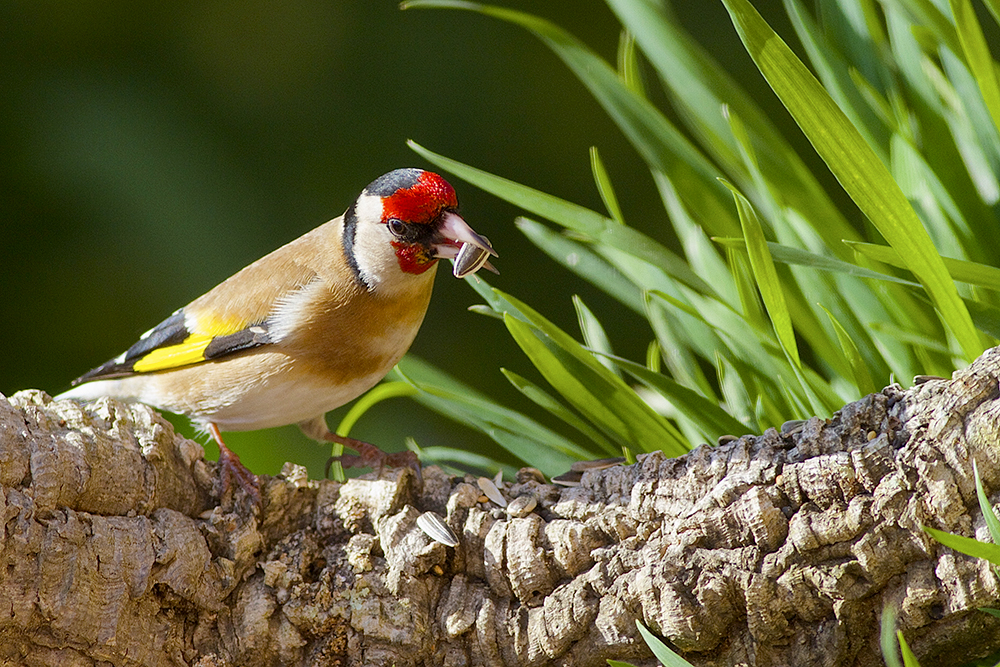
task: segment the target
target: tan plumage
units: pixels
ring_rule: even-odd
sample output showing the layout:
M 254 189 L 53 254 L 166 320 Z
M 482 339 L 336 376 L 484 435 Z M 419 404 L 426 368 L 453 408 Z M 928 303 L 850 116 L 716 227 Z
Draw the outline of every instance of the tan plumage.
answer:
M 126 353 L 81 377 L 74 388 L 58 397 L 89 400 L 104 395 L 141 402 L 186 416 L 216 435 L 219 430 L 253 430 L 298 422 L 312 438 L 339 440 L 327 430 L 323 416 L 377 384 L 407 351 L 421 324 L 431 296 L 437 259 L 455 256 L 466 243 L 493 255 L 492 247 L 457 215 L 454 191 L 439 175 L 411 168 L 388 173 L 369 185 L 344 215 L 317 228 L 250 265 L 178 311 L 147 334 Z M 463 269 L 463 277 L 483 265 L 478 260 L 471 269 Z M 231 455 L 218 437 L 224 455 Z

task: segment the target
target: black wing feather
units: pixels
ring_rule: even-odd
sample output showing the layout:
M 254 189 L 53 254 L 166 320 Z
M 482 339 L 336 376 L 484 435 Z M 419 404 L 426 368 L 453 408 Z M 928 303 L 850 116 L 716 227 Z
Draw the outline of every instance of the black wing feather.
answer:
M 190 335 L 185 323 L 185 316 L 183 309 L 177 311 L 154 328 L 128 349 L 124 355 L 109 361 L 83 375 L 72 382 L 71 386 L 98 379 L 111 379 L 135 374 L 134 364 L 154 350 L 183 343 Z M 206 360 L 217 359 L 237 352 L 254 348 L 272 342 L 265 322 L 251 325 L 236 333 L 215 337 L 205 349 L 203 355 Z
M 251 326 L 232 334 L 215 337 L 205 349 L 203 353 L 206 360 L 212 360 L 238 352 L 261 346 L 272 342 L 265 322 Z

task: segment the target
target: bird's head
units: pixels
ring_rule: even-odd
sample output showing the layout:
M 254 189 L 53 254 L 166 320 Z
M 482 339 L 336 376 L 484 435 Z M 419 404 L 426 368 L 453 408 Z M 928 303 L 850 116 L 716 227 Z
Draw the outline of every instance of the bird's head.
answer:
M 372 288 L 399 272 L 412 275 L 422 274 L 435 265 L 439 258 L 456 258 L 463 245 L 469 244 L 489 255 L 496 255 L 488 240 L 475 232 L 457 212 L 458 203 L 454 188 L 438 174 L 419 169 L 397 169 L 378 178 L 367 186 L 345 216 L 344 229 L 344 244 L 347 255 L 362 281 Z

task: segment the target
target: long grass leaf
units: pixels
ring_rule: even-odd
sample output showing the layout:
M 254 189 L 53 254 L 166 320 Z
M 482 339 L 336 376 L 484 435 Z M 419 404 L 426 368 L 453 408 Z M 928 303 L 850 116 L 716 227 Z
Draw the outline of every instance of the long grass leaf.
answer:
M 614 363 L 610 361 L 609 357 L 614 356 L 609 338 L 603 326 L 594 314 L 578 295 L 573 295 L 572 300 L 577 316 L 581 334 L 587 347 L 592 351 L 598 353 L 598 361 L 617 375 L 621 375 Z
M 980 331 L 987 334 L 995 340 L 1000 339 L 1000 308 L 978 301 L 970 299 L 964 299 L 966 306 L 969 310 L 975 324 Z
M 848 333 L 832 313 L 826 308 L 821 306 L 833 325 L 845 356 L 851 369 L 858 392 L 862 396 L 876 392 L 877 388 L 871 378 L 864 360 L 853 340 Z
M 978 472 L 978 468 L 975 460 L 973 460 L 973 467 L 979 504 L 992 539 L 995 544 L 1000 544 L 1000 522 L 984 490 L 981 479 Z
M 895 607 L 891 605 L 887 605 L 883 610 L 880 628 L 880 645 L 883 657 L 887 667 L 903 667 L 898 650 L 899 646 L 896 637 L 896 633 L 897 613 Z
M 943 545 L 961 553 L 986 560 L 995 566 L 1000 566 L 1000 545 L 991 543 L 982 542 L 975 539 L 931 528 L 926 526 L 922 529 Z
M 590 282 L 637 313 L 642 314 L 644 309 L 641 289 L 608 262 L 605 258 L 594 253 L 589 246 L 558 233 L 538 222 L 522 217 L 515 221 L 517 228 L 544 252 L 557 262 L 584 279 Z
M 336 430 L 337 435 L 348 436 L 350 431 L 359 419 L 373 406 L 378 403 L 391 398 L 407 396 L 413 396 L 418 390 L 406 382 L 396 381 L 390 381 L 381 383 L 366 393 L 354 403 L 348 412 L 342 419 Z
M 592 453 L 517 411 L 502 406 L 436 368 L 432 365 L 408 354 L 392 372 L 395 377 L 412 385 L 421 392 L 414 397 L 417 401 L 448 418 L 477 428 L 517 457 L 550 475 L 562 473 L 573 461 L 591 457 Z
M 984 4 L 989 10 L 995 21 L 1000 25 L 1000 0 L 984 0 Z
M 626 372 L 650 388 L 658 392 L 700 429 L 710 441 L 727 434 L 740 435 L 753 432 L 753 429 L 733 417 L 717 405 L 700 394 L 664 375 L 653 371 L 640 364 L 613 355 L 609 356 Z
M 715 291 L 689 268 L 686 262 L 661 244 L 631 227 L 619 224 L 610 219 L 591 210 L 437 154 L 409 140 L 408 145 L 416 152 L 433 164 L 498 197 L 567 228 L 635 256 L 660 267 L 695 290 L 712 295 Z
M 538 405 L 577 430 L 601 447 L 604 452 L 611 456 L 618 456 L 620 452 L 608 439 L 552 396 L 536 385 L 525 378 L 511 371 L 502 368 L 501 371 L 504 375 L 518 391 Z
M 901 630 L 897 630 L 897 636 L 903 661 L 904 667 L 920 667 L 919 663 L 915 655 L 909 647 Z
M 624 433 L 632 444 L 645 451 L 652 451 L 661 449 L 671 455 L 678 455 L 689 448 L 686 442 L 669 422 L 658 415 L 636 395 L 634 391 L 617 376 L 598 362 L 592 353 L 585 349 L 574 339 L 531 308 L 510 295 L 496 290 L 492 290 L 502 301 L 499 308 L 530 324 L 537 334 L 531 333 L 532 337 L 543 343 L 547 340 L 564 353 L 578 361 L 582 367 L 589 371 L 587 391 L 601 397 L 617 416 L 612 421 L 626 420 Z M 522 341 L 526 341 L 526 331 L 515 323 L 512 330 L 511 317 L 507 317 L 508 328 L 513 333 L 515 328 Z M 568 387 L 579 383 L 579 378 L 568 377 Z M 573 396 L 560 391 L 568 401 L 573 402 Z M 558 390 L 559 386 L 546 377 Z M 530 346 L 537 351 L 537 347 L 529 342 Z
M 618 73 L 625 85 L 639 96 L 645 97 L 646 93 L 638 60 L 634 35 L 627 30 L 623 30 L 620 35 L 617 57 L 617 63 Z
M 945 267 L 954 280 L 980 286 L 993 290 L 1000 291 L 1000 269 L 983 264 L 954 258 L 942 257 Z M 879 262 L 900 268 L 908 268 L 895 249 L 888 246 L 867 243 L 851 242 L 844 242 L 859 252 Z
M 609 176 L 597 149 L 595 145 L 590 147 L 590 158 L 592 171 L 599 194 L 611 218 L 620 224 L 625 224 L 624 218 L 616 196 Z
M 643 639 L 654 655 L 664 667 L 691 667 L 691 663 L 685 660 L 666 646 L 662 641 L 654 635 L 638 620 L 636 620 L 636 625 Z
M 729 186 L 732 190 L 743 229 L 747 249 L 756 282 L 766 307 L 777 337 L 789 358 L 797 368 L 802 366 L 796 342 L 790 314 L 787 308 L 784 295 L 761 225 L 751 204 L 735 187 Z
M 755 63 L 820 155 L 854 201 L 891 245 L 906 259 L 908 267 L 927 290 L 940 313 L 941 320 L 950 328 L 969 362 L 981 352 L 983 345 L 970 316 L 920 220 L 885 166 L 811 73 L 746 0 L 723 0 L 744 44 Z
M 837 259 L 820 255 L 801 249 L 772 242 L 768 242 L 768 248 L 775 262 L 807 267 L 829 272 L 840 273 L 856 277 L 888 281 L 913 287 L 920 287 L 919 283 L 869 269 Z M 724 238 L 716 237 L 712 239 L 721 245 L 745 250 L 746 244 L 745 240 L 741 238 Z M 896 258 L 897 266 L 904 268 L 896 253 L 888 246 L 873 246 L 877 248 L 884 248 L 892 254 L 882 255 Z M 850 243 L 851 247 L 861 249 L 874 244 L 855 243 Z M 880 260 L 888 264 L 892 262 Z M 879 259 L 873 255 L 873 259 Z
M 929 32 L 933 40 L 937 42 L 943 42 L 945 46 L 955 54 L 961 54 L 961 45 L 955 28 L 947 16 L 941 11 L 933 0 L 887 0 L 887 4 L 898 8 L 923 30 Z
M 661 417 L 654 412 L 619 378 L 602 366 L 586 351 L 592 364 L 584 362 L 544 332 L 538 330 L 509 313 L 505 319 L 510 334 L 546 380 L 569 402 L 610 436 L 636 453 L 662 450 L 672 457 L 686 452 L 689 448 L 680 433 Z M 547 344 L 546 338 L 550 339 L 552 344 Z
M 515 476 L 518 468 L 501 464 L 485 456 L 464 450 L 449 447 L 439 446 L 420 447 L 413 443 L 409 443 L 410 448 L 418 453 L 422 465 L 435 464 L 461 475 L 471 470 L 480 472 L 486 476 L 491 477 L 502 470 L 506 479 Z M 449 464 L 458 464 L 461 468 Z
M 699 340 L 712 339 L 718 342 L 718 338 L 705 321 L 687 316 L 680 318 L 671 315 L 664 305 L 653 299 L 652 294 L 647 294 L 646 299 L 647 318 L 656 337 L 657 362 L 661 359 L 666 363 L 671 375 L 686 386 L 697 389 L 708 400 L 718 403 L 714 383 L 708 380 L 699 360 L 699 350 L 686 343 L 690 339 Z M 647 362 L 651 369 L 655 367 Z

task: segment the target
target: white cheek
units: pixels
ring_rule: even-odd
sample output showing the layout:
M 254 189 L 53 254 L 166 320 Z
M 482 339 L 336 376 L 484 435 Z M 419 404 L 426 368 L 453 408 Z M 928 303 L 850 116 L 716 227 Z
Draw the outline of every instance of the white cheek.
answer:
M 355 209 L 356 215 L 359 221 L 370 221 L 377 222 L 381 220 L 383 212 L 383 207 L 381 198 L 368 194 L 362 194 L 356 202 Z
M 391 275 L 391 271 L 398 270 L 398 262 L 391 244 L 392 238 L 386 226 L 382 224 L 383 206 L 381 198 L 363 193 L 356 202 L 355 210 L 357 221 L 354 238 L 354 258 L 364 281 L 373 290 L 378 288 Z
M 354 246 L 356 263 L 366 284 L 375 289 L 402 272 L 392 244 L 393 237 L 384 224 L 369 222 L 362 219 L 358 222 Z

